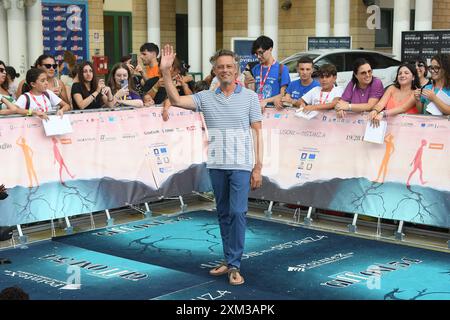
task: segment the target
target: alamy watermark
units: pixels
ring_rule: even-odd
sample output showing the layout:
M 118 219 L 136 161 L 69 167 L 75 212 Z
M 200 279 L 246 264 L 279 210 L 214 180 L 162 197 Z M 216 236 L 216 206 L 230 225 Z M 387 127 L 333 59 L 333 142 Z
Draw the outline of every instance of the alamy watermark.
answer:
M 366 12 L 371 15 L 367 18 L 366 24 L 368 29 L 371 30 L 377 29 L 381 29 L 381 10 L 379 6 L 377 5 L 370 5 L 372 6 L 368 6 Z

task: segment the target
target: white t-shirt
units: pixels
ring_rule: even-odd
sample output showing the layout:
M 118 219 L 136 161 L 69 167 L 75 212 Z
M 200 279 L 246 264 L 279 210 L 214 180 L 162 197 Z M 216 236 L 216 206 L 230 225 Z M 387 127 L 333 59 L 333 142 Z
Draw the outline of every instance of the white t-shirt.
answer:
M 339 87 L 333 87 L 331 91 L 329 92 L 322 92 L 322 88 L 320 87 L 315 87 L 309 91 L 304 95 L 303 94 L 302 98 L 308 106 L 309 105 L 315 105 L 331 103 L 335 97 L 341 97 L 343 93 L 343 88 Z
M 47 92 L 50 99 L 44 94 L 37 96 L 33 95 L 29 92 L 21 95 L 16 101 L 16 105 L 26 110 L 27 99 L 24 95 L 28 95 L 30 102 L 30 110 L 38 110 L 44 112 L 50 112 L 57 111 L 58 109 L 57 105 L 63 100 L 57 96 L 53 91 L 47 89 Z

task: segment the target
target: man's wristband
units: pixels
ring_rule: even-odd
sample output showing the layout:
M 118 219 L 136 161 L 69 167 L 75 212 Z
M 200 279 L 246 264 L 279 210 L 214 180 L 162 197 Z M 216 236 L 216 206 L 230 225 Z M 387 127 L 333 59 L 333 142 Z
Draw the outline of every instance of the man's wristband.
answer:
M 32 109 L 28 109 L 27 116 L 32 116 L 33 112 L 33 110 Z

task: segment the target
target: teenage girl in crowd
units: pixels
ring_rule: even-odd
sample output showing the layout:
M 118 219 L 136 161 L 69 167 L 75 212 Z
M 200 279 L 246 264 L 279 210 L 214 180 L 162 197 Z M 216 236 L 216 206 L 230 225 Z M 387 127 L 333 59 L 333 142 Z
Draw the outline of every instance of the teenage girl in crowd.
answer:
M 119 63 L 115 64 L 111 70 L 110 75 L 108 80 L 108 84 L 111 89 L 114 96 L 115 101 L 115 105 L 122 105 L 136 107 L 143 107 L 144 105 L 142 100 L 140 96 L 136 92 L 134 86 L 134 82 L 131 76 L 130 70 L 125 63 Z
M 54 57 L 50 55 L 42 54 L 44 55 L 39 56 L 34 65 L 34 67 L 45 71 L 47 75 L 48 81 L 48 89 L 52 91 L 60 98 L 66 103 L 70 103 L 64 83 L 59 79 L 57 77 L 57 73 L 58 65 L 57 65 Z M 23 92 L 23 85 L 25 81 L 23 80 L 19 85 L 16 95 L 18 98 Z
M 108 107 L 113 107 L 115 103 L 115 100 L 110 88 L 105 85 L 105 81 L 102 79 L 98 79 L 94 70 L 92 63 L 88 61 L 84 61 L 79 67 L 78 72 L 78 82 L 74 83 L 72 87 L 72 92 L 71 92 L 73 108 L 74 110 L 85 109 L 95 109 L 102 108 L 104 105 Z
M 414 97 L 414 93 L 417 88 L 420 88 L 419 79 L 416 69 L 416 66 L 408 63 L 399 66 L 394 84 L 389 87 L 385 92 L 383 96 L 373 109 L 369 114 L 369 118 L 375 126 L 379 126 L 379 121 L 385 117 L 404 113 L 411 114 L 417 114 L 422 111 L 416 108 L 416 101 Z
M 450 99 L 450 55 L 446 54 L 440 54 L 433 57 L 431 61 L 431 65 L 429 66 L 429 70 L 431 77 L 433 83 L 426 86 L 422 89 L 419 89 L 415 91 L 416 106 L 423 109 L 424 114 L 431 114 L 427 109 L 430 102 L 434 103 L 441 113 L 448 115 L 450 114 L 450 105 L 437 96 L 441 90 L 443 94 L 446 94 Z

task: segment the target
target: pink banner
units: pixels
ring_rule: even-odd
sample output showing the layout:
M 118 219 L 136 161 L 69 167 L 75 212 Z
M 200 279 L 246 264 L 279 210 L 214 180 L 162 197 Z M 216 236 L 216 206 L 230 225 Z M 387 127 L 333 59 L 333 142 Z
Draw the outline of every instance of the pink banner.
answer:
M 265 179 L 263 188 L 253 193 L 254 197 L 325 208 L 430 224 L 448 225 L 449 221 L 450 160 L 449 143 L 450 122 L 446 118 L 438 117 L 402 115 L 388 119 L 388 127 L 384 144 L 376 144 L 363 141 L 366 124 L 365 118 L 358 114 L 348 113 L 344 119 L 338 119 L 334 111 L 322 113 L 310 120 L 295 117 L 293 109 L 280 112 L 272 109 L 265 112 L 263 121 L 265 148 L 263 175 Z
M 200 114 L 175 108 L 171 108 L 171 120 L 163 123 L 160 113 L 162 108 L 146 108 L 133 110 L 79 113 L 70 115 L 74 133 L 61 136 L 46 137 L 41 120 L 36 118 L 4 118 L 0 120 L 0 152 L 2 161 L 6 164 L 0 178 L 9 190 L 10 197 L 0 203 L 0 211 L 5 212 L 0 218 L 0 225 L 10 225 L 61 217 L 123 206 L 127 203 L 139 203 L 156 197 L 186 194 L 205 186 L 204 143 L 202 119 Z M 176 184 L 176 188 L 169 187 Z

